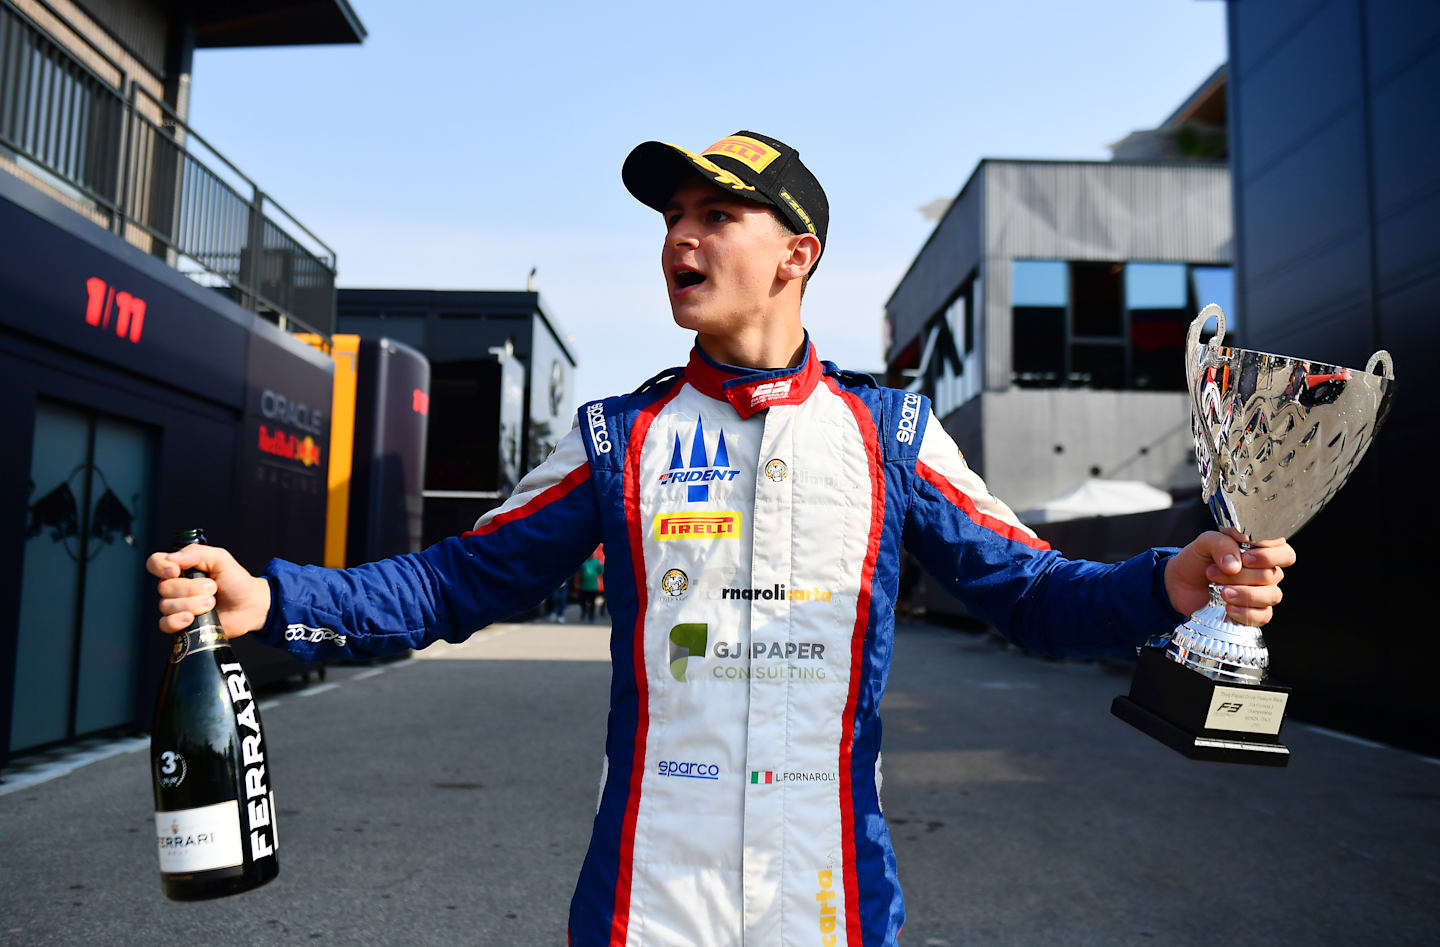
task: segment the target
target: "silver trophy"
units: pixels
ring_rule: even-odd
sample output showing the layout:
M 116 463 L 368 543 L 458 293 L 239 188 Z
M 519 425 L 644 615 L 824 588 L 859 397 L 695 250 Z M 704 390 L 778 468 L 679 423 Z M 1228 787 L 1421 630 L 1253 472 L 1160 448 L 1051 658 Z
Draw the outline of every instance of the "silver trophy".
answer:
M 1393 367 L 1387 351 L 1372 354 L 1364 372 L 1327 364 L 1224 346 L 1225 316 L 1219 305 L 1209 304 L 1199 314 L 1188 329 L 1185 359 L 1196 457 L 1202 482 L 1202 496 L 1220 528 L 1238 539 L 1243 550 L 1258 540 L 1291 537 L 1334 497 L 1360 461 L 1384 420 L 1393 388 Z M 1290 754 L 1278 739 L 1289 689 L 1267 681 L 1268 652 L 1259 628 L 1230 622 L 1218 587 L 1211 585 L 1210 602 L 1175 629 L 1164 648 L 1142 647 L 1129 697 L 1117 697 L 1111 712 L 1194 759 L 1283 765 Z M 1208 343 L 1200 344 L 1200 331 L 1214 317 L 1217 329 Z

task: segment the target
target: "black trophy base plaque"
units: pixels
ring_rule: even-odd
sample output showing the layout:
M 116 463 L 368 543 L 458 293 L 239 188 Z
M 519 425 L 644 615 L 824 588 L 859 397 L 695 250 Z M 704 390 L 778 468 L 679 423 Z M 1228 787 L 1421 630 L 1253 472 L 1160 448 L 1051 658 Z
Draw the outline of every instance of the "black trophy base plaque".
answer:
M 1116 697 L 1110 709 L 1114 715 L 1189 758 L 1194 760 L 1286 767 L 1291 752 L 1278 739 L 1289 689 L 1272 683 L 1227 685 L 1169 659 L 1161 648 L 1143 647 L 1140 652 L 1129 695 Z

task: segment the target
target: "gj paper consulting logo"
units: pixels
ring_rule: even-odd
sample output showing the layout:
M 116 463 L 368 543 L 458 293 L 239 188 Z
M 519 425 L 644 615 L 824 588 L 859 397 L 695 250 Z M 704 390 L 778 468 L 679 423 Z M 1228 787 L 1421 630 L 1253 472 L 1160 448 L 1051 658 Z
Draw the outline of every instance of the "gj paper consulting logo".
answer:
M 669 634 L 669 666 L 672 677 L 683 683 L 687 680 L 686 672 L 690 658 L 701 658 L 705 656 L 708 637 L 708 626 L 704 623 L 683 623 L 673 626 Z

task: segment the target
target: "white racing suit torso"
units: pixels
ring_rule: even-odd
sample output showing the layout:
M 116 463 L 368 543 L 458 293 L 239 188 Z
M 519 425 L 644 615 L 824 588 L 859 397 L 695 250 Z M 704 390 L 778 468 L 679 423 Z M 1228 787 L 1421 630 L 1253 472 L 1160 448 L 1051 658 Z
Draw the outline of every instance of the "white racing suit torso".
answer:
M 577 425 L 503 506 L 481 518 L 474 530 L 415 554 L 341 571 L 272 562 L 266 571 L 277 595 L 264 635 L 303 657 L 377 653 L 457 639 L 534 603 L 565 579 L 603 541 L 613 669 L 604 774 L 590 843 L 570 909 L 569 936 L 575 946 L 894 945 L 905 916 L 894 856 L 880 805 L 880 707 L 890 663 L 902 544 L 971 610 L 1024 646 L 1053 653 L 1119 652 L 1178 622 L 1163 593 L 1163 549 L 1114 565 L 1065 560 L 1032 535 L 968 467 L 921 395 L 876 387 L 868 377 L 837 371 L 808 348 L 802 366 L 784 371 L 746 372 L 709 362 L 697 349 L 687 367 L 653 381 L 636 393 L 582 406 Z

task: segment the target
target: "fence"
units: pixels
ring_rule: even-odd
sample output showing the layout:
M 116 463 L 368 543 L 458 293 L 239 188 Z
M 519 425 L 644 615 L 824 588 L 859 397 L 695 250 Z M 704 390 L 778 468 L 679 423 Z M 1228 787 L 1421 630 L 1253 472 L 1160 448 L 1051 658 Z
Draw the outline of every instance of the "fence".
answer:
M 196 281 L 210 285 L 242 305 L 308 331 L 330 334 L 334 319 L 335 253 L 192 129 L 162 101 L 127 76 L 117 63 L 95 50 L 119 75 L 118 82 L 106 79 L 57 42 L 7 0 L 0 0 L 0 146 L 12 152 L 16 163 L 101 213 L 115 232 L 150 249 Z M 271 214 L 281 215 L 291 226 L 287 230 Z

